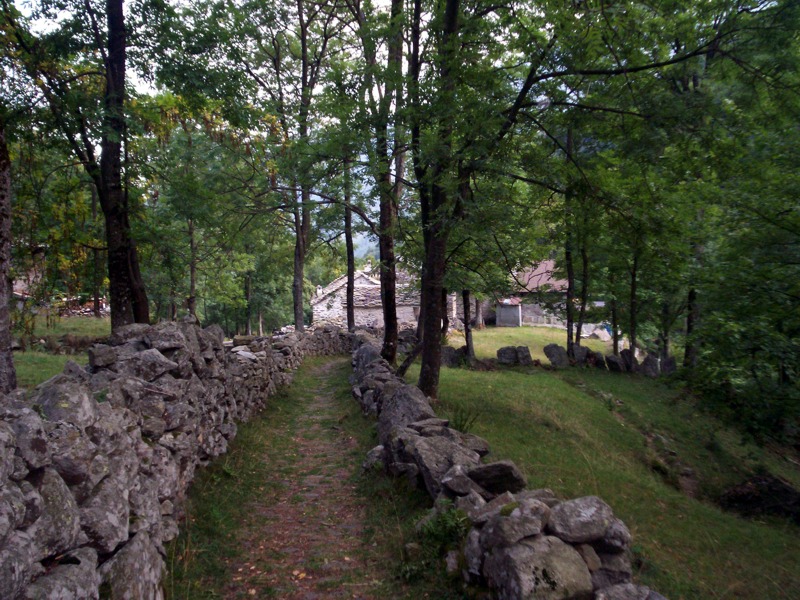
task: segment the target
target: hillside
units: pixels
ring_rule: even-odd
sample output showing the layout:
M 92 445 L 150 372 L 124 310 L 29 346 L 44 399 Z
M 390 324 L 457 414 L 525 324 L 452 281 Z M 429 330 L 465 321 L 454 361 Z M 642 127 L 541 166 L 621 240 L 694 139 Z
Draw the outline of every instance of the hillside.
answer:
M 800 488 L 797 457 L 788 449 L 775 447 L 767 449 L 743 442 L 740 435 L 703 411 L 679 386 L 631 375 L 616 375 L 586 369 L 556 372 L 540 368 L 487 371 L 442 370 L 440 394 L 443 412 L 459 424 L 474 421 L 470 431 L 488 439 L 497 459 L 510 458 L 526 471 L 530 487 L 549 487 L 561 496 L 600 495 L 633 530 L 639 580 L 671 598 L 800 598 L 800 557 L 796 542 L 800 528 L 784 519 L 772 518 L 748 520 L 720 509 L 714 502 L 722 491 L 754 474 L 771 473 Z M 491 329 L 475 333 L 479 357 L 488 358 L 497 346 L 528 344 L 535 359 L 541 356 L 541 347 L 564 333 L 523 327 L 515 330 Z

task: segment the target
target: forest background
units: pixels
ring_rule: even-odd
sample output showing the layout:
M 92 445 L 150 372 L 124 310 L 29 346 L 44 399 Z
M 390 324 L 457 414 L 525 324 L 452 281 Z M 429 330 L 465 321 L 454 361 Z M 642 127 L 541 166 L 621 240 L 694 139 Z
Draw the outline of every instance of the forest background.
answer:
M 678 352 L 685 380 L 720 413 L 738 421 L 751 436 L 797 439 L 800 396 L 796 382 L 800 368 L 800 95 L 800 5 L 794 1 L 662 0 L 645 4 L 626 1 L 330 0 L 177 2 L 158 0 L 53 0 L 0 4 L 0 388 L 13 389 L 8 275 L 20 279 L 39 269 L 34 295 L 41 299 L 110 297 L 112 327 L 193 314 L 203 323 L 218 322 L 230 333 L 309 323 L 308 299 L 315 286 L 354 269 L 352 235 L 367 231 L 378 243 L 385 328 L 383 356 L 397 363 L 396 262 L 419 277 L 421 296 L 419 387 L 437 396 L 444 296 L 489 297 L 509 291 L 517 269 L 554 257 L 568 283 L 563 303 L 568 350 L 581 343 L 574 333 L 584 321 L 606 322 L 631 345 L 667 356 Z

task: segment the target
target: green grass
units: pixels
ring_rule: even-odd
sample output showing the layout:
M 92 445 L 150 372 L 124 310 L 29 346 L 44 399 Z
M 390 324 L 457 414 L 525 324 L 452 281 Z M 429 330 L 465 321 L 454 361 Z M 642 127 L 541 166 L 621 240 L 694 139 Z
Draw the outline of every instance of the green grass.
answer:
M 65 364 L 70 360 L 80 363 L 86 363 L 86 356 L 79 356 L 55 355 L 36 351 L 14 352 L 14 363 L 16 371 L 18 387 L 30 389 L 63 371 Z
M 489 327 L 483 330 L 477 330 L 473 332 L 473 339 L 477 358 L 482 359 L 496 358 L 496 353 L 499 348 L 506 346 L 529 346 L 533 360 L 538 359 L 544 364 L 550 364 L 543 352 L 544 345 L 555 343 L 566 347 L 566 331 L 551 328 L 524 326 L 522 327 Z M 594 351 L 601 351 L 605 353 L 610 352 L 610 345 L 595 339 L 582 339 L 581 343 Z M 450 344 L 456 346 L 464 345 L 463 334 L 455 333 L 449 337 Z
M 546 371 L 541 369 L 482 372 L 442 369 L 438 411 L 445 416 L 479 413 L 471 431 L 491 442 L 491 459 L 513 459 L 528 476 L 529 487 L 549 487 L 564 498 L 595 494 L 605 499 L 632 530 L 638 571 L 636 578 L 673 600 L 701 598 L 724 599 L 792 599 L 800 597 L 800 555 L 797 542 L 800 528 L 782 519 L 750 521 L 720 510 L 710 500 L 727 486 L 765 469 L 800 484 L 797 466 L 779 454 L 741 442 L 740 437 L 697 408 L 692 399 L 660 382 L 590 370 Z M 692 499 L 674 486 L 675 477 L 646 436 L 663 435 L 683 466 L 691 467 L 698 475 L 701 499 Z M 522 339 L 537 339 L 540 348 L 550 336 L 564 333 L 508 329 L 478 332 L 483 351 L 504 345 L 518 345 Z M 407 380 L 414 381 L 418 372 L 415 368 Z
M 52 335 L 59 337 L 69 334 L 78 336 L 95 337 L 102 337 L 107 336 L 111 333 L 110 317 L 104 317 L 100 318 L 76 316 L 74 317 L 56 317 L 48 324 L 47 319 L 42 316 L 36 318 L 36 323 L 34 329 L 34 335 L 43 337 Z

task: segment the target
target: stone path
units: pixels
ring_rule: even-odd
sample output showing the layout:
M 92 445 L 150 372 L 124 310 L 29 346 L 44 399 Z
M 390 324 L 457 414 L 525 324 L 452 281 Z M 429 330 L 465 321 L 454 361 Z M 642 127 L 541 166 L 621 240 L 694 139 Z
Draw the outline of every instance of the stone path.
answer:
M 346 359 L 335 359 L 313 366 L 312 377 L 317 381 L 307 399 L 307 405 L 289 426 L 294 456 L 265 456 L 275 466 L 270 471 L 276 481 L 266 482 L 265 489 L 276 488 L 280 493 L 266 494 L 253 504 L 236 540 L 242 549 L 243 557 L 232 568 L 231 580 L 224 592 L 224 598 L 279 598 L 289 600 L 305 600 L 347 598 L 369 599 L 387 596 L 377 588 L 385 588 L 388 575 L 380 572 L 374 549 L 364 541 L 364 507 L 353 480 L 353 475 L 360 467 L 353 457 L 359 443 L 341 427 L 342 404 L 334 398 L 335 389 L 329 375 L 346 364 Z

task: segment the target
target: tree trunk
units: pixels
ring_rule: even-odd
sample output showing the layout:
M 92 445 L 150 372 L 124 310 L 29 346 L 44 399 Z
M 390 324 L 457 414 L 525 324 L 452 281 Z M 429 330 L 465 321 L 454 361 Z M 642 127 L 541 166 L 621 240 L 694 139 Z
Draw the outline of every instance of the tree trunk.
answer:
M 470 309 L 470 293 L 468 289 L 462 291 L 464 322 L 464 327 L 466 346 L 467 359 L 470 364 L 474 361 L 475 355 L 472 331 Z
M 610 303 L 611 305 L 611 316 L 612 338 L 612 351 L 615 356 L 619 356 L 620 349 L 619 346 L 620 339 L 619 333 L 618 310 L 616 299 L 612 299 Z
M 304 331 L 304 268 L 308 242 L 310 235 L 310 192 L 306 184 L 301 184 L 301 205 L 294 210 L 295 242 L 293 277 L 293 284 L 292 288 L 293 296 L 294 322 L 296 331 L 300 332 Z
M 700 311 L 697 296 L 697 290 L 693 286 L 689 291 L 687 301 L 686 336 L 685 350 L 683 364 L 684 367 L 690 369 L 696 367 L 699 352 L 697 343 L 694 338 L 699 321 Z
M 582 240 L 581 248 L 582 270 L 582 276 L 580 298 L 580 305 L 578 319 L 575 334 L 575 345 L 580 347 L 581 341 L 582 329 L 585 321 L 588 298 L 589 276 L 589 260 L 584 237 Z M 584 228 L 584 236 L 585 234 L 585 226 Z
M 102 269 L 101 250 L 95 246 L 92 250 L 93 259 L 92 264 L 93 269 L 92 276 L 93 306 L 93 315 L 97 318 L 101 318 L 101 304 L 100 291 L 102 280 Z M 96 185 L 90 183 L 92 223 L 96 225 L 98 214 L 98 195 Z
M 108 271 L 112 329 L 134 322 L 149 323 L 149 308 L 140 272 L 135 244 L 131 238 L 127 204 L 122 184 L 121 153 L 126 131 L 124 112 L 125 85 L 126 37 L 122 0 L 107 0 L 108 50 L 107 55 L 104 126 L 101 141 L 101 151 L 98 192 L 105 219 L 108 250 Z M 97 184 L 98 174 L 95 167 L 87 165 Z
M 482 308 L 481 300 L 476 297 L 475 300 L 475 329 L 481 330 L 485 328 L 485 323 Z
M 252 335 L 252 276 L 249 274 L 245 276 L 245 315 L 246 319 L 245 330 L 245 335 L 249 336 Z
M 570 358 L 574 357 L 573 345 L 574 341 L 574 311 L 575 281 L 573 255 L 574 238 L 572 213 L 573 193 L 568 183 L 564 198 L 565 252 L 565 264 L 567 271 L 566 310 L 567 353 Z M 573 133 L 570 127 L 567 132 L 566 147 L 566 160 L 569 164 L 572 160 L 573 144 Z
M 189 271 L 190 278 L 189 285 L 189 294 L 187 300 L 187 307 L 189 314 L 196 318 L 196 297 L 197 275 L 197 270 L 198 254 L 193 219 L 189 219 L 187 224 L 189 239 L 190 250 Z
M 352 211 L 350 207 L 351 198 L 350 179 L 350 159 L 345 160 L 345 224 L 344 222 L 347 261 L 346 309 L 347 327 L 348 331 L 353 332 L 355 328 L 354 301 L 354 281 L 355 265 L 354 248 L 352 230 Z
M 661 319 L 661 325 L 659 333 L 659 354 L 661 362 L 669 358 L 670 336 L 671 325 L 674 321 L 671 316 L 669 303 L 665 300 L 662 304 Z
M 637 294 L 638 278 L 638 270 L 639 256 L 638 251 L 634 253 L 630 274 L 629 329 L 629 334 L 630 348 L 634 357 L 636 353 L 637 343 L 638 307 L 638 298 Z
M 428 396 L 434 398 L 438 397 L 438 387 L 441 358 L 443 307 L 441 298 L 444 291 L 443 282 L 445 269 L 447 236 L 443 233 L 431 235 L 430 241 L 426 249 L 426 254 L 422 280 L 422 285 L 425 290 L 424 296 L 424 313 L 422 349 L 422 361 L 418 383 L 418 387 Z
M 17 388 L 16 374 L 13 360 L 11 326 L 9 305 L 12 289 L 10 274 L 11 250 L 11 223 L 12 213 L 11 190 L 11 163 L 6 138 L 5 123 L 0 119 L 0 392 L 7 393 Z

